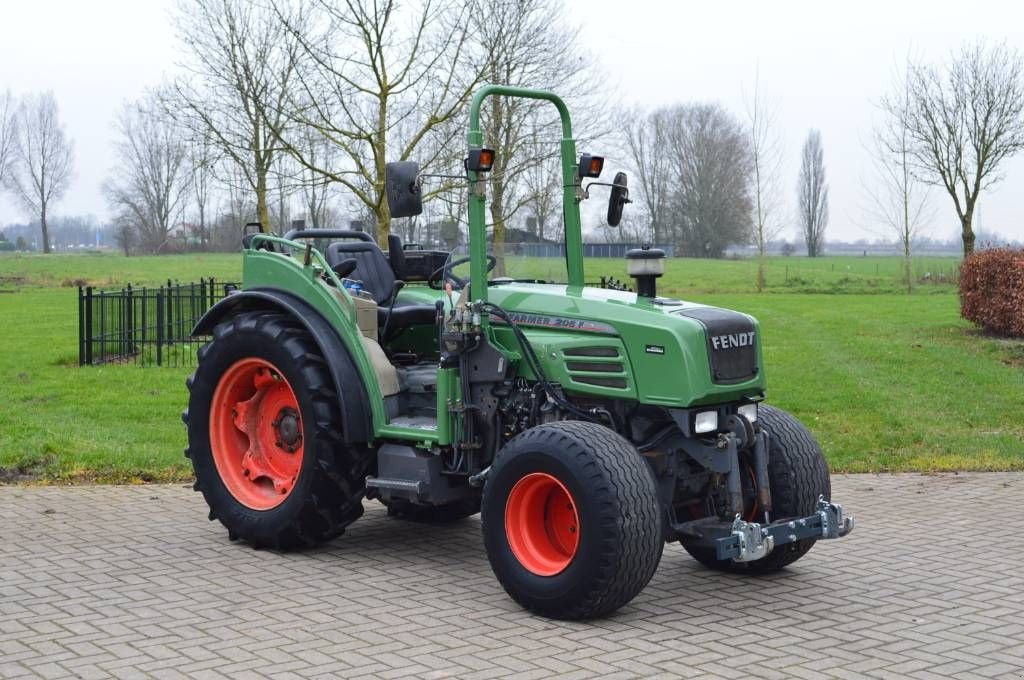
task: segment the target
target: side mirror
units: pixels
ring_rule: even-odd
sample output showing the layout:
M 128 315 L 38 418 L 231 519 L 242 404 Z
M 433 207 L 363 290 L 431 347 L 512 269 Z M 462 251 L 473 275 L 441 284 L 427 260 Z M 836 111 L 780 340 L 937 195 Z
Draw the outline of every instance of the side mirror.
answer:
M 615 176 L 610 193 L 607 215 L 607 225 L 614 227 L 619 225 L 622 217 L 623 209 L 626 204 L 631 202 L 628 197 L 627 176 L 625 172 L 618 172 Z
M 411 217 L 422 213 L 422 197 L 420 188 L 418 163 L 409 161 L 387 163 L 385 170 L 385 190 L 391 217 Z

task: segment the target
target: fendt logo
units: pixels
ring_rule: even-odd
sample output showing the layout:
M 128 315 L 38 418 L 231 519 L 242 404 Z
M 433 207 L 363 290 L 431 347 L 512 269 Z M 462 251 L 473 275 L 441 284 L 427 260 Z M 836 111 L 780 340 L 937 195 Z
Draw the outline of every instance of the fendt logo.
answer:
M 754 346 L 755 331 L 741 333 L 713 336 L 711 338 L 713 349 L 720 350 Z

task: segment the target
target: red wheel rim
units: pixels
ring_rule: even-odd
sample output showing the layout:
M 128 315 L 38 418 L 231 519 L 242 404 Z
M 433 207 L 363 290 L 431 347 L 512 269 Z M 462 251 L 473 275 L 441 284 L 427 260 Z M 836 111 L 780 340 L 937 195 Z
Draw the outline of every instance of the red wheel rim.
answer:
M 513 487 L 507 500 L 505 512 L 505 529 L 511 550 L 522 566 L 532 573 L 541 576 L 553 576 L 565 570 L 574 558 L 578 548 L 580 523 L 572 495 L 560 481 L 550 474 L 537 472 L 522 477 Z
M 297 399 L 293 390 L 279 370 L 268 361 L 257 358 L 247 358 L 234 363 L 222 376 L 214 392 L 209 420 L 211 448 L 214 462 L 223 483 L 237 501 L 254 510 L 268 510 L 281 504 L 291 492 L 301 470 L 304 446 L 302 422 Z

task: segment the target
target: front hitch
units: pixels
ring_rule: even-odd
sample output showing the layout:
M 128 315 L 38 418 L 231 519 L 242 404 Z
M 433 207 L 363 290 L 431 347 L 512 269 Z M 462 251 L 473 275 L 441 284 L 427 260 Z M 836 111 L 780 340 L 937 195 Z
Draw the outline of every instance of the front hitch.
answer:
M 806 539 L 833 539 L 843 537 L 850 533 L 855 527 L 854 517 L 844 516 L 842 505 L 829 502 L 820 495 L 817 513 L 804 518 L 793 520 L 785 520 L 765 525 L 743 521 L 738 516 L 733 523 L 729 537 L 715 539 L 716 554 L 719 560 L 731 559 L 737 562 L 753 561 L 763 558 L 776 547 Z
M 844 537 L 854 530 L 855 522 L 853 517 L 845 516 L 841 505 L 826 501 L 822 495 L 818 501 L 818 511 L 804 518 L 781 520 L 767 524 L 743 521 L 738 515 L 732 523 L 714 518 L 706 518 L 678 524 L 673 527 L 687 545 L 695 547 L 713 547 L 719 560 L 731 559 L 736 562 L 749 562 L 764 558 L 777 547 L 807 539 L 832 539 Z

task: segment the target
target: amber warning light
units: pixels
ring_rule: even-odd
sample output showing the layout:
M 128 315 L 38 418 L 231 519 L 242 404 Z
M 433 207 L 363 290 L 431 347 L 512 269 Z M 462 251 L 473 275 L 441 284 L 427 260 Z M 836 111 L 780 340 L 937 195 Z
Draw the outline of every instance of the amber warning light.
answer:
M 482 148 L 478 149 L 470 149 L 468 157 L 466 160 L 466 168 L 471 171 L 478 172 L 488 172 L 492 169 L 495 156 L 495 152 L 491 149 Z
M 599 156 L 594 156 L 585 153 L 581 155 L 578 167 L 578 171 L 580 178 L 598 178 L 603 170 L 604 158 Z

